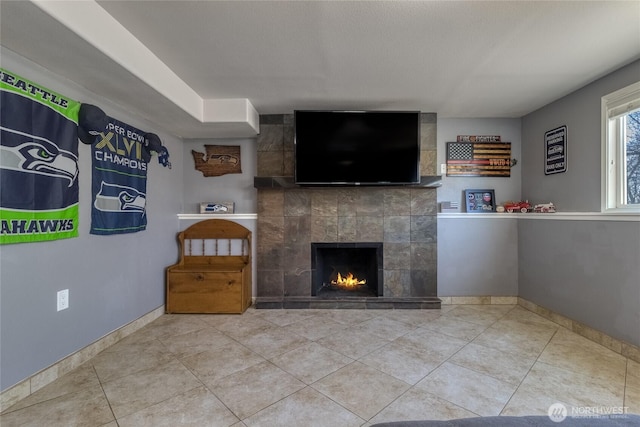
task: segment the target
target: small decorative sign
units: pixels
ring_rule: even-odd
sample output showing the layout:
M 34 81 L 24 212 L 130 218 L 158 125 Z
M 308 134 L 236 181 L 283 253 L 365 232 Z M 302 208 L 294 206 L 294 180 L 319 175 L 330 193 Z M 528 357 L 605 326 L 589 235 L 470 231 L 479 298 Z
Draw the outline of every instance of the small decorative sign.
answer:
M 501 135 L 457 135 L 457 142 L 501 142 Z
M 218 202 L 220 203 L 212 202 L 204 202 L 200 204 L 200 213 L 213 214 L 229 214 L 234 213 L 234 202 Z
M 241 146 L 205 145 L 206 154 L 192 150 L 191 152 L 194 159 L 195 169 L 201 171 L 205 177 L 218 176 L 235 173 L 242 173 L 241 166 Z
M 459 210 L 460 206 L 458 202 L 448 201 L 444 201 L 440 203 L 442 213 L 450 213 L 459 212 Z
M 565 125 L 546 132 L 544 136 L 545 158 L 545 175 L 566 172 L 567 168 L 567 126 Z
M 493 189 L 465 189 L 466 211 L 469 213 L 483 213 L 496 212 L 495 193 Z

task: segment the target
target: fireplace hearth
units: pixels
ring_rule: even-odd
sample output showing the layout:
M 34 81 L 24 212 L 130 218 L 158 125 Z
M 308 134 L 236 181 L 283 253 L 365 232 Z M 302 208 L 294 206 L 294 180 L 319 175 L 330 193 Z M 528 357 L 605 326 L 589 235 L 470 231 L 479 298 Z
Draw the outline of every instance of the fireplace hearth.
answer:
M 327 299 L 338 299 L 346 297 L 375 297 L 383 295 L 383 244 L 380 242 L 366 243 L 311 243 L 311 273 L 312 279 L 311 296 Z

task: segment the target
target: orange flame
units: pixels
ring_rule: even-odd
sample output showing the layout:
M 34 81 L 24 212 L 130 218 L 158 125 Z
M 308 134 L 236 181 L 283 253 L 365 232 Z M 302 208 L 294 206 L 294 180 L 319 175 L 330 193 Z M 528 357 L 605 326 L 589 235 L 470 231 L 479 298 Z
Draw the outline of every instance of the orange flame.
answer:
M 352 273 L 349 272 L 344 278 L 339 272 L 336 280 L 332 280 L 330 284 L 349 288 L 350 287 L 354 287 L 360 285 L 366 284 L 366 280 L 360 280 L 354 277 Z

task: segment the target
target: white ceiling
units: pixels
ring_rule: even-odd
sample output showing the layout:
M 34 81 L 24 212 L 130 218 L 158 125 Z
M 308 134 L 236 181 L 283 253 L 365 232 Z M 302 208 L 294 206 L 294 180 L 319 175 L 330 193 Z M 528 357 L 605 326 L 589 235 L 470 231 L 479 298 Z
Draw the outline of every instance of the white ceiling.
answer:
M 150 120 L 172 134 L 186 138 L 247 136 L 257 131 L 242 120 L 243 106 L 254 107 L 258 114 L 292 113 L 294 109 L 337 109 L 416 110 L 438 113 L 439 117 L 521 117 L 640 57 L 640 1 L 205 1 L 84 1 L 1 1 L 1 43 L 5 47 Z M 227 100 L 235 100 L 238 110 L 226 118 Z

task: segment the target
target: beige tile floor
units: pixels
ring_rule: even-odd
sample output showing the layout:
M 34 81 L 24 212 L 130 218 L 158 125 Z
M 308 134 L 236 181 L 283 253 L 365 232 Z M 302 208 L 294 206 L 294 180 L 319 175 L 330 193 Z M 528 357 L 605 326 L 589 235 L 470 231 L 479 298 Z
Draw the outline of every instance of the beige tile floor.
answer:
M 1 426 L 105 426 L 109 427 L 172 426 L 368 426 L 377 422 L 424 419 L 444 419 L 499 415 L 546 415 L 551 404 L 561 402 L 570 410 L 585 408 L 623 408 L 629 413 L 640 413 L 640 365 L 516 305 L 451 305 L 438 310 L 257 310 L 250 308 L 244 315 L 165 315 L 101 353 L 88 362 L 0 414 Z

